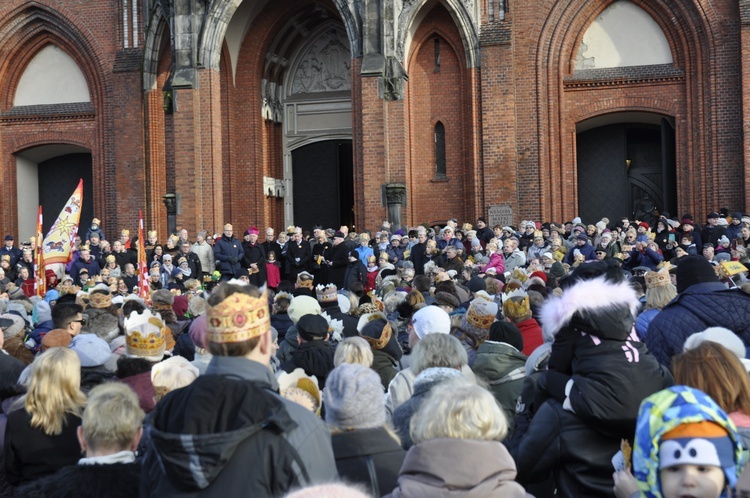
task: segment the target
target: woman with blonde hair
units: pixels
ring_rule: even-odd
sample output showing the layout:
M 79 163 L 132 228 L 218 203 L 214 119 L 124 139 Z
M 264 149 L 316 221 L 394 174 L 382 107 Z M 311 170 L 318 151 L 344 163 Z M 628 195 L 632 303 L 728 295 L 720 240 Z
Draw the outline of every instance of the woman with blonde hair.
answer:
M 337 367 L 343 363 L 362 365 L 369 368 L 373 362 L 373 352 L 366 340 L 361 337 L 347 337 L 337 345 L 334 357 L 334 367 Z
M 672 358 L 671 367 L 676 384 L 689 386 L 701 390 L 714 400 L 729 416 L 736 425 L 744 446 L 746 450 L 750 449 L 750 379 L 742 363 L 736 355 L 727 348 L 717 342 L 706 340 L 693 349 L 688 350 Z
M 527 496 L 523 487 L 514 481 L 516 473 L 515 463 L 505 447 L 501 442 L 507 434 L 508 427 L 506 419 L 494 398 L 488 391 L 461 378 L 444 381 L 433 389 L 430 395 L 411 420 L 410 435 L 415 444 L 409 450 L 401 467 L 397 488 L 387 497 L 396 498 L 449 495 L 458 497 L 501 496 L 505 498 L 521 498 Z
M 664 269 L 658 271 L 650 271 L 645 273 L 644 277 L 647 289 L 645 294 L 646 300 L 645 310 L 639 314 L 636 321 L 636 331 L 641 341 L 646 342 L 646 336 L 650 323 L 659 312 L 670 302 L 677 296 L 677 289 L 672 283 L 668 270 Z
M 32 365 L 27 387 L 27 395 L 17 402 L 23 406 L 8 415 L 4 450 L 6 476 L 12 485 L 25 484 L 50 474 L 65 466 L 74 464 L 78 461 L 81 452 L 77 437 L 77 429 L 81 424 L 81 415 L 87 399 L 80 388 L 81 372 L 80 360 L 76 352 L 68 348 L 53 348 L 39 355 Z

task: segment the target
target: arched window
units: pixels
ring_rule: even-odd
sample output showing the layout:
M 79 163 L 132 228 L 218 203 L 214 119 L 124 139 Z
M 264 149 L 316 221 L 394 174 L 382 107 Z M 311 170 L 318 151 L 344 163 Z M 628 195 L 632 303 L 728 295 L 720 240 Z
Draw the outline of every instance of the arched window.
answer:
M 435 146 L 435 179 L 442 179 L 446 178 L 446 156 L 445 133 L 445 128 L 443 124 L 438 121 L 435 126 L 434 134 Z

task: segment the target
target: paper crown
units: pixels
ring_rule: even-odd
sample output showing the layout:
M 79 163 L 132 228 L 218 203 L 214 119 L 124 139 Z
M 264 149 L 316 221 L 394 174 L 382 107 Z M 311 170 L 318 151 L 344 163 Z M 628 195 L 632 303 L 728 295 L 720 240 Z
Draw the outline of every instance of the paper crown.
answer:
M 520 268 L 515 268 L 511 274 L 511 278 L 519 281 L 523 283 L 528 279 L 528 275 L 525 271 Z
M 376 256 L 373 254 L 367 257 L 367 261 L 368 263 L 373 262 L 371 263 L 377 262 L 377 260 Z
M 649 271 L 644 274 L 644 278 L 648 289 L 670 285 L 671 281 L 668 271 Z
M 338 300 L 337 287 L 333 284 L 329 284 L 327 285 L 318 285 L 316 288 L 316 294 L 318 302 L 333 302 Z
M 112 304 L 112 297 L 110 293 L 105 293 L 98 292 L 94 293 L 91 293 L 89 297 L 89 303 L 90 307 L 97 309 L 102 309 L 109 308 Z
M 321 396 L 318 379 L 315 375 L 308 376 L 302 368 L 297 368 L 290 373 L 282 372 L 278 378 L 279 390 L 284 398 L 289 389 L 299 389 L 306 392 L 312 396 L 316 403 L 313 411 L 317 411 L 321 405 Z
M 380 350 L 384 348 L 388 343 L 392 335 L 392 328 L 386 316 L 383 312 L 375 312 L 362 315 L 359 320 L 357 326 L 358 335 L 363 338 L 371 345 L 372 349 Z M 366 326 L 371 322 L 376 320 L 381 320 L 386 321 L 379 338 L 370 337 L 362 333 Z
M 278 301 L 280 299 L 284 298 L 289 300 L 290 301 L 295 297 L 291 294 L 283 291 L 277 293 L 274 297 L 274 302 Z
M 259 336 L 270 330 L 270 312 L 268 308 L 268 300 L 265 290 L 258 299 L 242 292 L 236 292 L 208 310 L 207 341 L 222 344 L 244 342 Z
M 480 329 L 488 330 L 495 320 L 497 311 L 497 305 L 493 302 L 488 301 L 484 299 L 474 299 L 471 303 L 466 313 L 465 318 L 466 322 L 470 325 Z
M 140 357 L 153 362 L 161 361 L 163 357 L 166 347 L 166 334 L 172 333 L 165 325 L 158 313 L 154 315 L 148 309 L 140 314 L 134 310 L 129 317 L 125 319 L 124 323 L 126 330 L 126 352 L 129 357 Z
M 147 236 L 147 237 L 152 238 L 157 238 L 157 231 L 153 230 L 152 231 L 148 231 Z
M 510 292 L 504 296 L 503 308 L 504 314 L 506 317 L 514 319 L 522 318 L 528 315 L 530 311 L 530 302 L 528 294 L 521 289 L 517 289 Z M 519 302 L 511 298 L 520 298 Z

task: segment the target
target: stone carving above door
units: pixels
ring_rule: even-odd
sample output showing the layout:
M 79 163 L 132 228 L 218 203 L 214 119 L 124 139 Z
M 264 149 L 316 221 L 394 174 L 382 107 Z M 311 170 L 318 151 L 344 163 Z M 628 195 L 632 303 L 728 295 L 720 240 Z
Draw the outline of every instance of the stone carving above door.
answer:
M 321 34 L 318 38 L 308 49 L 297 65 L 292 81 L 291 94 L 316 93 L 338 91 L 351 91 L 351 55 L 348 39 L 345 31 L 337 27 L 332 27 Z

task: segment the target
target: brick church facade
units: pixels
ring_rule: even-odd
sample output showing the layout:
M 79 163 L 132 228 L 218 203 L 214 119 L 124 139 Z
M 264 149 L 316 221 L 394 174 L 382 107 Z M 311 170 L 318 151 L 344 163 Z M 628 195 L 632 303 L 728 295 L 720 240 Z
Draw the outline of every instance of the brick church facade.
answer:
M 67 0 L 4 0 L 0 5 L 0 215 L 3 232 L 28 237 L 33 233 L 37 204 L 43 204 L 48 227 L 79 180 L 84 179 L 83 227 L 98 216 L 110 238 L 121 228 L 135 228 L 138 210 L 143 208 L 147 227 L 167 231 L 166 193 L 177 195 L 177 225 L 216 231 L 227 220 L 241 227 L 324 224 L 376 228 L 384 218 L 411 224 L 491 214 L 498 220 L 538 219 L 563 221 L 578 215 L 591 222 L 657 209 L 678 216 L 690 211 L 699 220 L 714 208 L 746 209 L 750 147 L 750 0 L 272 0 L 118 0 L 110 2 Z

